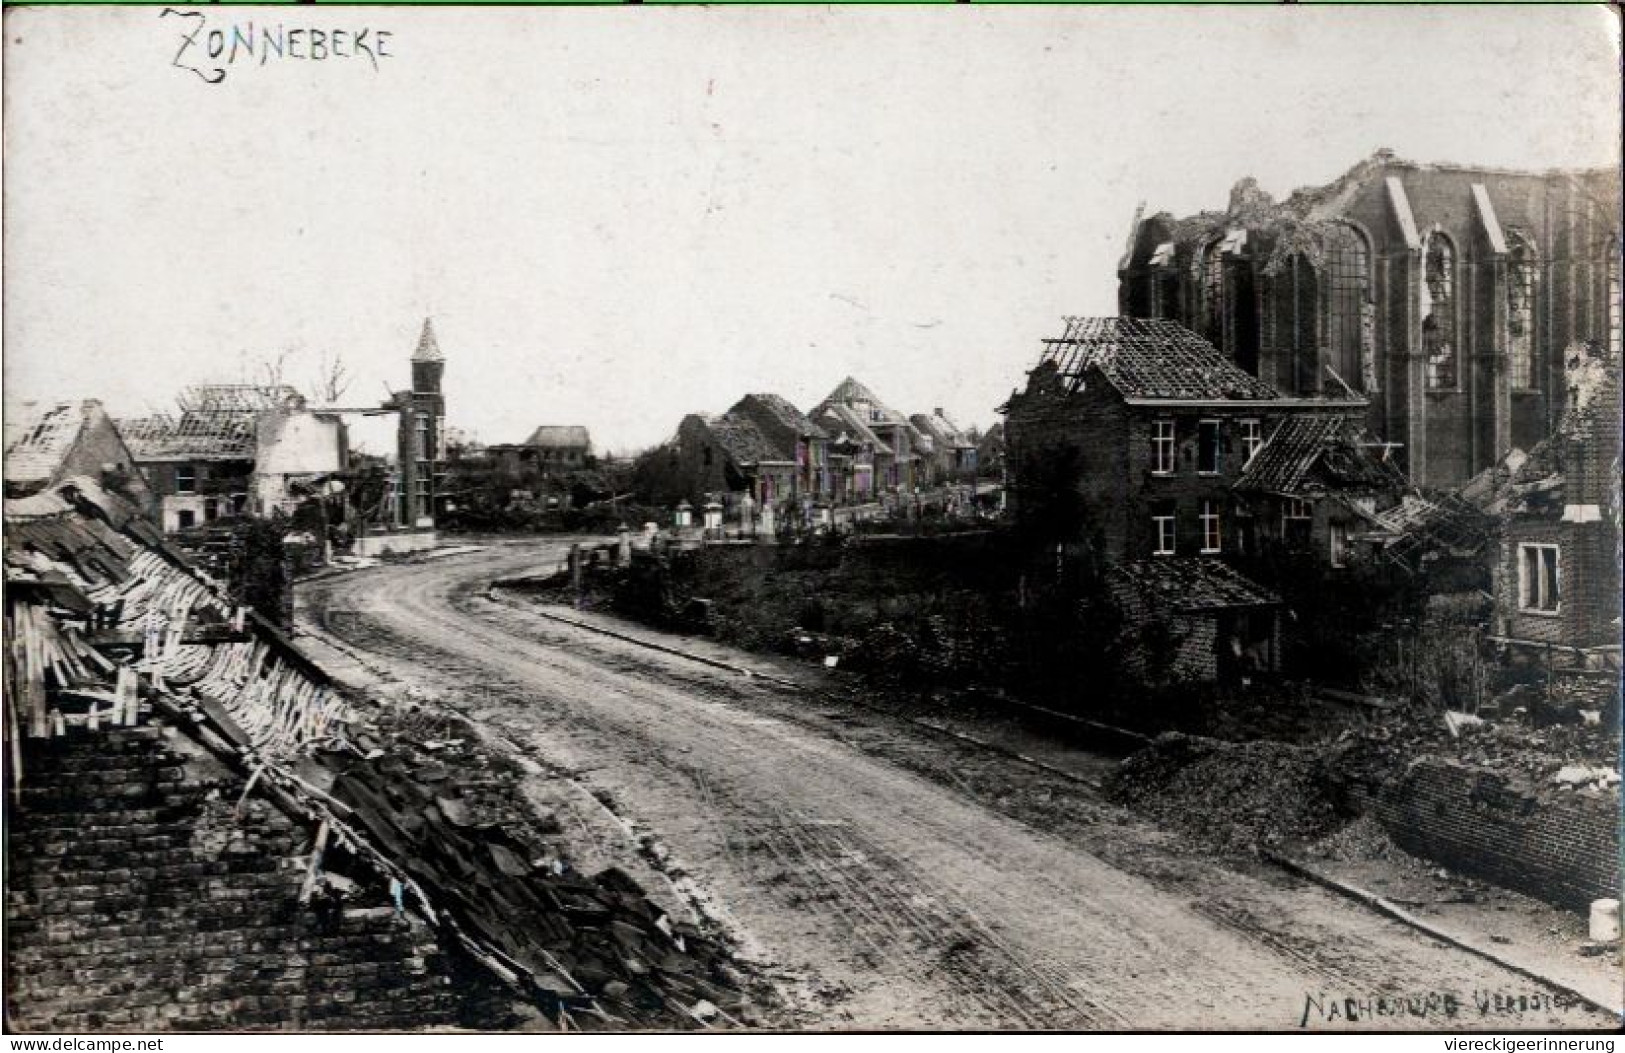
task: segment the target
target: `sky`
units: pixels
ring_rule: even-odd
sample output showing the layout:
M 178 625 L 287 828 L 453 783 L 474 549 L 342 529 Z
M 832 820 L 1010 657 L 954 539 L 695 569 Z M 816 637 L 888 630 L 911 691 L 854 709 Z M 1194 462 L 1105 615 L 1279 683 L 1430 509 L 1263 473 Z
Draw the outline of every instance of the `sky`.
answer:
M 134 7 L 8 9 L 5 16 L 4 399 L 100 397 L 117 416 L 169 408 L 183 384 L 253 379 L 280 355 L 287 380 L 308 388 L 323 354 L 340 356 L 354 380 L 341 402 L 368 406 L 409 383 L 409 356 L 429 315 L 446 358 L 447 421 L 489 443 L 519 441 L 539 424 L 587 424 L 599 449 L 633 450 L 668 438 L 686 412 L 721 412 L 747 392 L 775 392 L 808 409 L 851 374 L 905 413 L 944 408 L 963 424 L 988 425 L 1065 314 L 1115 314 L 1117 266 L 1137 203 L 1180 214 L 1225 206 L 1231 185 L 1249 175 L 1275 196 L 1332 179 L 1381 147 L 1408 159 L 1520 168 L 1591 167 L 1619 159 L 1618 23 L 1603 7 L 825 7 L 327 8 L 198 7 L 212 29 L 248 25 L 387 31 L 386 59 L 235 61 L 218 85 L 174 64 L 203 66 L 207 35 L 176 57 L 195 20 Z

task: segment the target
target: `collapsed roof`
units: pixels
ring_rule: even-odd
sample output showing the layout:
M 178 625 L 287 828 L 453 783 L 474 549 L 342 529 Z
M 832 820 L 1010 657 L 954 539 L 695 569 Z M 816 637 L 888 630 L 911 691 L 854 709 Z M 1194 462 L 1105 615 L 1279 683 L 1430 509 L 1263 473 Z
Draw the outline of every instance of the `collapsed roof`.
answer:
M 1234 485 L 1235 490 L 1301 496 L 1336 491 L 1349 492 L 1402 491 L 1409 488 L 1408 480 L 1389 457 L 1389 445 L 1372 440 L 1363 427 L 1347 418 L 1330 414 L 1297 414 L 1284 418 L 1247 464 Z
M 233 412 L 188 412 L 179 417 L 164 414 L 118 421 L 117 425 L 135 461 L 246 460 L 255 456 L 256 430 L 254 413 Z
M 1067 316 L 1063 336 L 1045 340 L 1045 348 L 1035 369 L 1053 368 L 1066 390 L 1079 391 L 1088 370 L 1097 369 L 1124 398 L 1187 401 L 1249 400 L 1277 400 L 1284 397 L 1275 388 L 1242 370 L 1202 337 L 1172 321 L 1157 319 Z
M 89 416 L 100 408 L 100 404 L 92 401 L 46 404 L 24 403 L 15 414 L 8 414 L 4 431 L 4 480 L 9 483 L 25 484 L 49 482 L 62 467 L 78 439 Z
M 1108 571 L 1108 580 L 1114 589 L 1140 599 L 1154 610 L 1187 614 L 1272 606 L 1280 603 L 1277 596 L 1218 559 L 1167 557 L 1114 564 Z
M 868 424 L 909 426 L 907 417 L 884 403 L 865 385 L 849 375 L 812 411 L 815 417 L 831 405 L 843 405 L 858 410 L 860 416 L 867 414 Z
M 912 414 L 910 420 L 915 429 L 930 439 L 942 449 L 971 449 L 976 445 L 970 438 L 969 434 L 952 421 L 942 410 L 938 409 L 929 414 Z
M 839 402 L 833 402 L 821 405 L 813 414 L 822 421 L 824 429 L 839 441 L 868 445 L 879 450 L 890 450 L 889 445 L 876 434 L 861 414 L 848 404 Z
M 822 428 L 784 397 L 770 393 L 758 393 L 745 396 L 729 410 L 729 414 L 749 417 L 765 430 L 776 430 L 799 437 L 821 439 L 829 437 Z

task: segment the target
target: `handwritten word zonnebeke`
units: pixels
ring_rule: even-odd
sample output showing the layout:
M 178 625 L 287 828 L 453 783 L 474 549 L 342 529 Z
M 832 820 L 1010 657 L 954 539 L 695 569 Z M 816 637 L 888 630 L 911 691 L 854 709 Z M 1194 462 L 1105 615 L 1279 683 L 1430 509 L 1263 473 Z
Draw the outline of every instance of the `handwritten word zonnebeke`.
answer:
M 234 22 L 224 26 L 210 26 L 205 12 L 165 7 L 159 17 L 176 16 L 184 20 L 172 66 L 191 72 L 209 84 L 223 83 L 230 68 L 236 65 L 264 65 L 273 59 L 320 62 L 354 60 L 366 61 L 377 71 L 380 61 L 395 57 L 389 49 L 392 32 L 368 27 L 337 29 Z

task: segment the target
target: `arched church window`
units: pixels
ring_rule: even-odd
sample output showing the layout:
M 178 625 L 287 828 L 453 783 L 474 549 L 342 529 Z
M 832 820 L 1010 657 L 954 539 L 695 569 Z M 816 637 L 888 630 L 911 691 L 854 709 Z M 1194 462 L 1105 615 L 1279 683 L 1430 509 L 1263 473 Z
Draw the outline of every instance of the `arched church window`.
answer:
M 1458 387 L 1458 355 L 1456 325 L 1455 272 L 1456 253 L 1448 237 L 1441 232 L 1435 231 L 1430 234 L 1426 243 L 1421 293 L 1422 347 L 1427 365 L 1428 388 L 1449 391 Z
M 1506 295 L 1507 299 L 1508 349 L 1510 384 L 1515 389 L 1529 390 L 1537 386 L 1535 359 L 1535 288 L 1537 265 L 1535 249 L 1528 237 L 1519 231 L 1509 229 L 1507 233 L 1508 246 Z
M 1370 315 L 1371 299 L 1370 254 L 1364 235 L 1352 226 L 1340 223 L 1326 238 L 1325 261 L 1328 307 L 1327 341 L 1329 362 L 1343 381 L 1357 390 L 1370 390 L 1375 387 L 1375 372 L 1371 349 Z

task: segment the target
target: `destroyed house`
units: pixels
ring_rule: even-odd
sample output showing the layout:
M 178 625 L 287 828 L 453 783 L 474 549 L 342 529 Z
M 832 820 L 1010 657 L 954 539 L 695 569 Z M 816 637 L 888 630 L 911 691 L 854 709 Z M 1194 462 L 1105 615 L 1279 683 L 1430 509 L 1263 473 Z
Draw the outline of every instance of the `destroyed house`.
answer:
M 732 511 L 748 498 L 748 507 L 780 509 L 787 502 L 829 501 L 835 483 L 829 433 L 784 398 L 771 394 L 746 395 L 722 415 L 689 414 L 681 421 L 676 438 L 653 457 L 665 463 L 660 473 L 659 496 L 684 499 L 697 507 L 716 497 Z
M 822 423 L 834 407 L 843 407 L 846 414 L 863 423 L 879 442 L 875 460 L 877 490 L 885 492 L 912 492 L 920 483 L 918 467 L 920 459 L 916 446 L 918 433 L 905 415 L 885 404 L 868 387 L 852 377 L 847 377 L 808 416 Z
M 1018 521 L 1063 540 L 1090 542 L 1109 560 L 1235 556 L 1253 553 L 1261 539 L 1255 505 L 1242 499 L 1237 487 L 1270 439 L 1298 435 L 1300 428 L 1329 429 L 1364 412 L 1362 399 L 1289 398 L 1237 367 L 1198 335 L 1170 321 L 1072 316 L 1060 337 L 1048 340 L 1025 390 L 1012 395 L 1003 410 L 1009 504 Z M 1288 424 L 1306 419 L 1326 424 Z
M 748 493 L 754 503 L 766 495 L 786 494 L 793 487 L 796 473 L 794 462 L 772 444 L 749 419 L 726 414 L 714 415 L 688 414 L 680 424 L 676 438 L 669 448 L 670 474 L 674 479 L 672 493 L 698 507 L 714 496 L 734 506 Z
M 1219 560 L 1181 559 L 1141 559 L 1111 565 L 1106 574 L 1106 583 L 1123 617 L 1124 631 L 1118 649 L 1123 667 L 1145 685 L 1166 686 L 1182 682 L 1231 683 L 1248 676 L 1273 672 L 1280 667 L 1279 598 Z
M 505 473 L 520 476 L 552 477 L 589 467 L 591 455 L 591 442 L 588 429 L 582 426 L 538 426 L 522 443 L 494 445 L 486 450 L 495 459 L 497 467 Z
M 780 490 L 773 496 L 793 496 L 827 500 L 831 492 L 829 437 L 825 430 L 781 396 L 770 394 L 752 394 L 744 397 L 727 412 L 729 416 L 749 420 L 766 440 L 778 451 L 780 458 L 788 457 L 795 469 L 792 490 L 787 493 Z M 767 494 L 757 494 L 759 500 L 772 500 Z
M 211 384 L 188 387 L 178 396 L 179 413 L 119 421 L 118 427 L 155 496 L 160 524 L 167 533 L 186 530 L 223 518 L 252 514 L 259 414 L 302 407 L 302 398 L 295 389 L 284 385 Z
M 1489 510 L 1499 516 L 1501 540 L 1495 578 L 1495 623 L 1498 640 L 1527 656 L 1536 656 L 1549 665 L 1618 671 L 1621 633 L 1620 522 L 1621 387 L 1619 359 L 1581 352 L 1568 372 L 1569 408 L 1553 435 L 1535 447 L 1499 488 Z
M 977 473 L 977 444 L 970 436 L 949 418 L 940 407 L 927 414 L 911 415 L 910 420 L 916 431 L 929 441 L 930 453 L 925 462 L 926 481 L 933 483 L 970 480 Z
M 833 497 L 840 504 L 872 502 L 876 497 L 880 479 L 890 477 L 896 460 L 891 445 L 879 437 L 860 413 L 852 407 L 841 403 L 829 403 L 813 413 L 819 424 L 829 436 L 833 479 Z
M 585 426 L 542 425 L 538 427 L 521 443 L 491 445 L 480 454 L 460 457 L 448 470 L 457 477 L 456 490 L 500 490 L 483 496 L 506 501 L 524 497 L 541 502 L 550 508 L 569 508 L 571 501 L 570 476 L 593 466 L 590 435 Z M 470 500 L 470 495 L 463 493 L 463 500 Z
M 1227 208 L 1181 218 L 1165 213 L 1136 216 L 1119 269 L 1119 309 L 1124 315 L 1177 321 L 1205 337 L 1245 371 L 1293 395 L 1358 393 L 1369 401 L 1363 420 L 1377 438 L 1394 443 L 1399 466 L 1420 486 L 1455 488 L 1515 448 L 1528 449 L 1554 426 L 1564 408 L 1562 350 L 1575 340 L 1595 340 L 1620 355 L 1620 169 L 1526 172 L 1404 161 L 1383 150 L 1325 186 L 1301 189 L 1278 203 L 1248 178 L 1235 185 Z
M 1089 548 L 1108 568 L 1108 580 L 1128 625 L 1124 649 L 1157 678 L 1227 679 L 1278 668 L 1277 598 L 1225 562 L 1255 553 L 1261 542 L 1258 514 L 1236 487 L 1272 436 L 1294 419 L 1350 421 L 1365 409 L 1362 399 L 1289 398 L 1236 366 L 1200 337 L 1175 323 L 1159 320 L 1071 317 L 1060 337 L 1049 339 L 1025 390 L 1013 394 L 1003 409 L 1008 501 L 1019 526 L 1065 546 Z
M 1390 447 L 1371 438 L 1357 421 L 1333 414 L 1303 414 L 1283 417 L 1245 466 L 1233 487 L 1239 496 L 1238 514 L 1254 535 L 1251 551 L 1276 546 L 1294 552 L 1315 553 L 1323 563 L 1335 568 L 1347 567 L 1353 559 L 1367 558 L 1408 533 L 1396 520 L 1407 500 L 1420 500 L 1392 460 Z
M 8 787 L 5 1011 L 8 1025 L 31 1030 L 387 1030 L 447 1027 L 516 1002 L 527 1003 L 564 1031 L 592 1022 L 664 1029 L 696 1025 L 694 1002 L 738 1006 L 737 993 L 710 968 L 723 952 L 692 925 L 671 919 L 619 870 L 588 876 L 515 836 L 513 814 L 484 804 L 490 788 L 464 745 L 430 739 L 365 700 L 342 698 L 326 673 L 268 623 L 236 604 L 133 508 L 85 477 L 5 504 L 5 729 Z
M 118 429 L 101 404 L 94 400 L 48 404 L 24 403 L 6 415 L 4 463 L 5 496 L 18 498 L 43 491 L 72 477 L 89 476 L 150 515 L 154 513 L 152 492 Z

